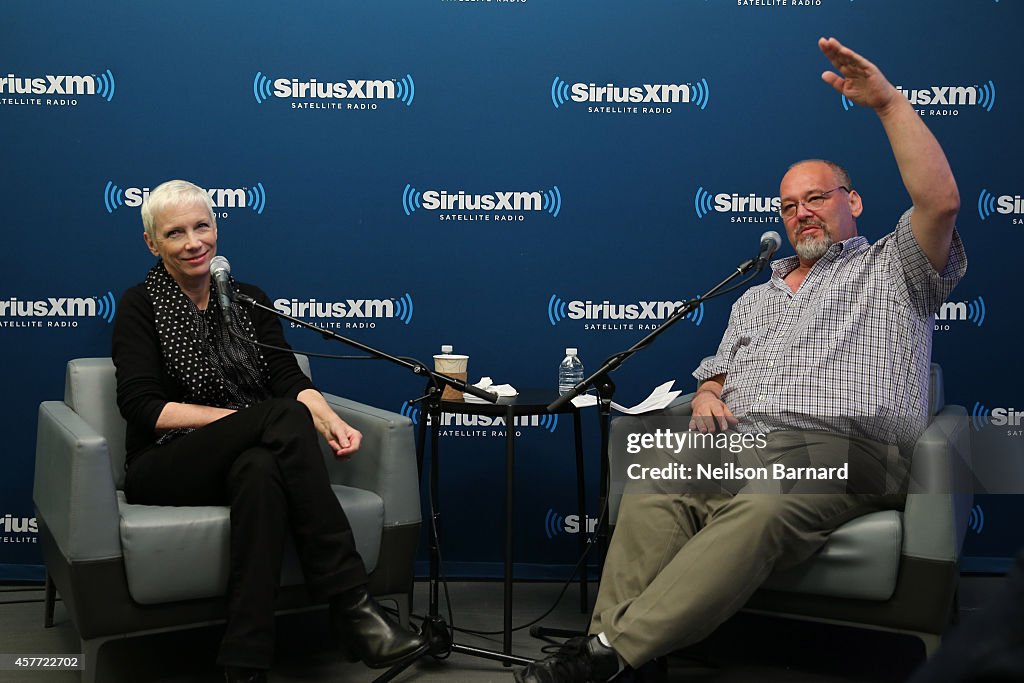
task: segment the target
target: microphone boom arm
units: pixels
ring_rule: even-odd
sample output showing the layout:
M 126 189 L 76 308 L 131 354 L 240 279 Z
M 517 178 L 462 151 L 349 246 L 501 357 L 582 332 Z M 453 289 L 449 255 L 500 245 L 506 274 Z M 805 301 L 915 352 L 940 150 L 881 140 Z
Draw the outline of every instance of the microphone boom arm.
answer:
M 665 321 L 643 338 L 628 349 L 609 356 L 599 370 L 580 382 L 569 392 L 561 396 L 546 407 L 549 412 L 557 412 L 574 398 L 584 393 L 591 386 L 597 387 L 602 401 L 610 401 L 610 396 L 606 396 L 609 388 L 614 392 L 614 386 L 608 375 L 636 353 L 651 344 L 662 333 L 694 310 L 704 301 L 716 295 L 729 283 L 736 278 L 747 273 L 752 269 L 756 269 L 755 275 L 763 269 L 765 264 L 761 259 L 755 257 L 740 264 L 730 275 L 704 294 L 688 301 L 677 308 Z
M 236 291 L 234 295 L 237 301 L 270 313 L 301 327 L 317 332 L 327 339 L 332 339 L 360 350 L 376 358 L 385 360 L 408 369 L 416 375 L 428 377 L 436 388 L 446 384 L 454 389 L 467 393 L 492 403 L 497 401 L 496 394 L 482 390 L 457 378 L 431 370 L 420 363 L 413 362 L 394 356 L 362 343 L 317 326 L 262 304 L 244 293 Z

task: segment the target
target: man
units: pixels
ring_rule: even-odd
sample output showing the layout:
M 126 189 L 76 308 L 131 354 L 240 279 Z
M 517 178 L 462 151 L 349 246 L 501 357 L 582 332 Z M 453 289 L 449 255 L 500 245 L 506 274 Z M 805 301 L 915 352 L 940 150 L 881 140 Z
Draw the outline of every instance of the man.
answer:
M 637 669 L 672 650 L 699 641 L 740 608 L 773 569 L 796 565 L 811 556 L 843 522 L 876 509 L 902 506 L 902 495 L 887 495 L 887 484 L 907 474 L 909 449 L 927 424 L 928 373 L 933 315 L 966 270 L 964 251 L 954 228 L 960 201 L 956 184 L 942 149 L 914 109 L 871 62 L 831 38 L 821 38 L 818 46 L 839 72 L 824 71 L 822 79 L 859 106 L 873 108 L 883 125 L 914 208 L 903 215 L 895 231 L 872 245 L 858 235 L 856 222 L 864 206 L 846 171 L 832 162 L 809 160 L 792 165 L 780 183 L 781 214 L 796 255 L 773 263 L 771 281 L 747 291 L 733 307 L 730 323 L 716 355 L 702 362 L 694 375 L 701 383 L 692 403 L 690 429 L 705 433 L 733 429 L 765 435 L 765 445 L 743 453 L 764 463 L 849 464 L 851 477 L 837 489 L 782 489 L 784 496 L 749 492 L 704 494 L 626 493 L 622 501 L 588 637 L 570 640 L 558 653 L 515 673 L 520 683 L 562 683 L 610 680 L 626 669 Z

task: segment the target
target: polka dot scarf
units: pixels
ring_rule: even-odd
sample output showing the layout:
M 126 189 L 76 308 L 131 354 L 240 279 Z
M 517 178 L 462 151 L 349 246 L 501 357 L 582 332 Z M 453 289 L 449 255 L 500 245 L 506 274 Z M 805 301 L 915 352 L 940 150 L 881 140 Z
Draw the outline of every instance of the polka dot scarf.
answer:
M 144 283 L 153 303 L 156 328 L 165 365 L 171 377 L 184 388 L 183 402 L 234 409 L 244 408 L 270 398 L 268 366 L 258 348 L 236 338 L 232 335 L 256 341 L 256 333 L 249 311 L 232 305 L 230 331 L 224 324 L 217 295 L 216 283 L 212 282 L 209 303 L 205 311 L 200 311 L 173 279 L 160 261 L 148 273 Z M 164 437 L 173 436 L 192 430 L 175 430 Z

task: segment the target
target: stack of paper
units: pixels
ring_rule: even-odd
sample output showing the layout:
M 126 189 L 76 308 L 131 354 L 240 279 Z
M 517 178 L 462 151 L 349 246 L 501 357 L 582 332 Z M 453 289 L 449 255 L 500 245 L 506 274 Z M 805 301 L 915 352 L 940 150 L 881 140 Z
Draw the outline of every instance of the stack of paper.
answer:
M 681 394 L 683 390 L 672 390 L 675 380 L 671 380 L 656 387 L 648 397 L 632 408 L 625 407 L 613 401 L 611 407 L 622 414 L 639 414 L 662 409 L 666 407 Z M 585 394 L 577 397 L 572 400 L 573 405 L 580 408 L 596 405 L 598 400 L 595 395 Z

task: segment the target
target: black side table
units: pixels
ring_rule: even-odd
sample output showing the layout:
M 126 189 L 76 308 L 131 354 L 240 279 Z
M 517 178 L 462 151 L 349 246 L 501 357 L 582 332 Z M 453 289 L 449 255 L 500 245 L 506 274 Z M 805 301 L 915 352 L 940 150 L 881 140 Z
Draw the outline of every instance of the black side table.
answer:
M 512 623 L 512 575 L 514 548 L 513 507 L 515 445 L 515 418 L 525 416 L 546 415 L 548 405 L 558 397 L 557 391 L 540 389 L 524 389 L 516 397 L 500 398 L 496 404 L 458 400 L 442 400 L 439 407 L 442 413 L 504 417 L 506 426 L 505 549 L 504 556 L 504 654 L 511 655 Z M 587 545 L 584 467 L 580 410 L 569 403 L 557 414 L 572 414 L 573 420 L 577 476 L 577 489 L 580 525 L 579 541 L 581 556 Z M 588 581 L 585 563 L 581 570 L 580 598 L 581 612 L 586 612 L 588 604 Z M 431 430 L 431 453 L 433 458 L 438 458 L 440 419 L 433 419 Z M 435 497 L 435 510 L 439 508 Z

